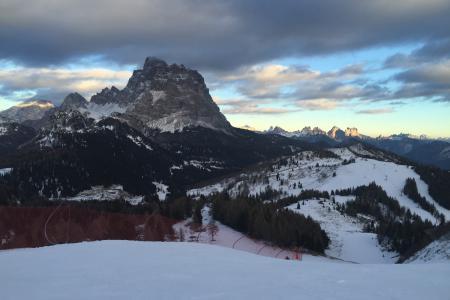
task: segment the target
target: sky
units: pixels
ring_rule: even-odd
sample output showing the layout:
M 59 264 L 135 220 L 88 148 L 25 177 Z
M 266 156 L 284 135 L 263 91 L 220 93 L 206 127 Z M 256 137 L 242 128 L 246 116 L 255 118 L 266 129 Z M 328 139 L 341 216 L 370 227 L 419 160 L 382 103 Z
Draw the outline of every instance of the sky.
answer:
M 88 98 L 108 86 L 124 87 L 133 70 L 141 67 L 146 56 L 156 56 L 170 63 L 178 63 L 197 70 L 204 76 L 213 98 L 227 118 L 235 126 L 249 125 L 261 131 L 275 125 L 291 130 L 317 126 L 327 131 L 334 125 L 342 128 L 357 127 L 361 133 L 374 136 L 398 133 L 425 134 L 431 137 L 450 137 L 450 0 L 375 0 L 369 1 L 351 0 L 277 0 L 209 0 L 75 0 L 58 1 L 50 0 L 0 0 L 0 111 L 28 99 L 44 99 L 59 104 L 68 93 L 76 91 Z

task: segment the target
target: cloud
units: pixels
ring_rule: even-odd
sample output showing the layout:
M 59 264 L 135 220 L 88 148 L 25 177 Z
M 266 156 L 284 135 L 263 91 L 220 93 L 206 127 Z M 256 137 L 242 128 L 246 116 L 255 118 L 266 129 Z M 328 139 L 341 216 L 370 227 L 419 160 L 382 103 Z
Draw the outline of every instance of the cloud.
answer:
M 0 5 L 0 57 L 36 66 L 58 65 L 87 55 L 103 55 L 106 59 L 125 64 L 139 64 L 145 56 L 152 55 L 159 56 L 173 62 L 180 62 L 195 68 L 217 70 L 230 69 L 288 56 L 323 55 L 380 46 L 386 46 L 420 40 L 436 41 L 450 38 L 450 7 L 447 0 L 431 0 L 427 1 L 409 0 L 390 1 L 386 0 L 363 1 L 345 0 L 304 1 L 280 0 L 276 4 L 268 0 L 229 1 L 213 0 L 209 1 L 191 0 L 75 0 L 63 1 L 41 0 L 28 1 L 22 0 L 4 0 Z
M 264 114 L 262 115 L 272 114 L 272 115 L 289 113 L 294 112 L 299 110 L 297 109 L 287 108 L 260 106 L 265 103 L 263 103 L 250 100 L 240 99 L 225 99 L 215 98 L 214 100 L 217 104 L 223 108 L 222 112 L 226 114 Z
M 334 100 L 326 99 L 305 99 L 307 100 L 302 100 L 297 102 L 296 105 L 306 110 L 332 110 L 336 108 L 341 105 L 338 101 Z
M 271 64 L 270 63 L 241 68 L 228 74 L 223 75 L 215 80 L 221 82 L 222 86 L 231 83 L 244 98 L 267 100 L 267 99 L 294 102 L 299 100 L 328 98 L 329 99 L 351 99 L 357 97 L 368 97 L 375 92 L 369 81 L 359 77 L 364 75 L 364 66 L 360 64 L 350 65 L 334 71 L 326 72 L 321 72 L 317 70 L 313 70 L 307 66 Z M 349 82 L 350 80 L 355 80 L 354 82 Z M 358 82 L 356 78 L 360 79 Z
M 391 108 L 382 108 L 378 109 L 368 109 L 356 111 L 357 114 L 366 114 L 373 115 L 384 114 L 393 113 L 395 110 Z
M 277 64 L 263 64 L 242 68 L 232 72 L 231 74 L 225 75 L 220 78 L 220 81 L 230 84 L 234 84 L 239 92 L 246 97 L 263 99 L 272 98 L 271 99 L 285 97 L 287 93 L 282 90 L 297 84 L 302 81 L 314 79 L 320 77 L 320 72 L 309 70 L 308 68 L 300 66 L 288 66 Z
M 424 97 L 429 100 L 450 102 L 450 58 L 448 60 L 420 65 L 414 68 L 410 68 L 395 75 L 393 79 L 401 83 L 400 88 L 392 95 L 395 99 Z
M 107 86 L 115 85 L 121 88 L 132 74 L 127 71 L 117 71 L 101 68 L 73 70 L 60 68 L 14 68 L 0 70 L 0 81 L 2 85 L 0 89 L 0 95 L 4 96 L 19 91 L 32 91 L 35 98 L 41 98 L 51 100 L 58 104 L 62 101 L 63 97 L 69 93 L 76 91 L 88 97 Z

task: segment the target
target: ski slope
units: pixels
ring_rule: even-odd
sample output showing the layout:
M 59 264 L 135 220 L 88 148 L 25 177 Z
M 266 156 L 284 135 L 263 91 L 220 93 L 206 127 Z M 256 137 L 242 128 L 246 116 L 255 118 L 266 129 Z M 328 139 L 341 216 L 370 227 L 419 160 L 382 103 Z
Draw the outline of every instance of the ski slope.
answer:
M 388 251 L 380 246 L 377 239 L 376 234 L 372 233 L 363 232 L 363 223 L 358 219 L 342 214 L 335 209 L 331 201 L 324 199 L 314 200 L 300 201 L 300 209 L 297 209 L 297 204 L 293 204 L 287 207 L 293 211 L 310 217 L 319 222 L 321 227 L 327 234 L 330 239 L 330 243 L 329 248 L 324 252 L 328 255 L 345 261 L 349 261 L 359 263 L 395 263 L 398 258 L 398 253 Z
M 0 279 L 1 285 L 0 296 L 2 300 L 30 299 L 41 300 L 68 300 L 89 299 L 102 300 L 125 299 L 323 299 L 343 300 L 380 299 L 437 300 L 447 299 L 450 294 L 450 286 L 447 281 L 450 276 L 450 264 L 367 265 L 334 263 L 323 263 L 274 259 L 216 246 L 194 243 L 145 242 L 126 241 L 104 241 L 75 244 L 67 244 L 41 248 L 0 251 Z

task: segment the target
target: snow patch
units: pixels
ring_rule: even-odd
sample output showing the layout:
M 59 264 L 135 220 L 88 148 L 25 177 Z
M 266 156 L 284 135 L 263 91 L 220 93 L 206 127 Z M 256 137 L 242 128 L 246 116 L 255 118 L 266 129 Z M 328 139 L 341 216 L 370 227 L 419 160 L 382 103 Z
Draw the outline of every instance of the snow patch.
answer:
M 1 175 L 10 174 L 8 173 L 12 172 L 12 168 L 2 168 L 4 169 L 0 169 L 0 177 Z
M 131 140 L 134 143 L 140 147 L 142 146 L 151 151 L 154 149 L 150 146 L 144 143 L 141 137 L 139 136 L 133 136 L 129 134 L 127 134 L 127 138 Z
M 154 181 L 153 184 L 156 188 L 156 192 L 159 200 L 162 201 L 166 200 L 167 196 L 171 193 L 168 190 L 169 186 L 162 183 Z
M 127 107 L 125 106 L 121 106 L 115 103 L 107 103 L 103 105 L 100 105 L 96 103 L 90 102 L 89 103 L 86 108 L 79 108 L 80 112 L 89 114 L 87 115 L 97 121 L 101 120 L 103 118 L 111 116 L 114 113 L 123 113 L 126 111 Z

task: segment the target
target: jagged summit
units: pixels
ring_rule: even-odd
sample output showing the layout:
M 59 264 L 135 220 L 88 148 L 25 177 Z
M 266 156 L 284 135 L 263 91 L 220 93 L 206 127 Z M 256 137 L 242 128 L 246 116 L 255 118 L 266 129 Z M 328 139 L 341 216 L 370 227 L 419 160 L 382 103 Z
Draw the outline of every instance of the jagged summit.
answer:
M 186 127 L 200 126 L 223 131 L 229 131 L 231 126 L 212 99 L 203 78 L 199 72 L 189 69 L 182 65 L 172 64 L 170 65 L 158 58 L 148 57 L 145 61 L 143 68 L 134 71 L 125 88 L 120 90 L 115 87 L 105 89 L 92 97 L 90 103 L 99 106 L 104 106 L 108 105 L 108 109 L 121 114 L 121 118 L 127 121 L 134 127 L 140 129 L 146 128 L 172 132 L 182 130 Z
M 353 137 L 357 137 L 360 136 L 360 135 L 357 128 L 353 127 L 351 128 L 347 127 L 345 131 L 345 136 Z
M 334 139 L 339 140 L 343 140 L 341 139 L 345 138 L 345 132 L 338 127 L 337 126 L 333 126 L 328 132 L 328 136 Z
M 282 128 L 278 126 L 270 126 L 270 128 L 264 132 L 271 134 L 285 135 L 289 134 L 289 132 Z
M 160 66 L 167 67 L 168 65 L 165 61 L 159 58 L 151 56 L 150 56 L 146 58 L 144 63 L 143 70 L 146 70 L 153 69 L 156 67 Z
M 357 128 L 353 127 L 352 128 L 348 127 L 345 130 L 345 131 L 336 126 L 334 126 L 327 132 L 323 130 L 318 127 L 311 128 L 309 125 L 300 130 L 292 131 L 292 132 L 284 130 L 283 128 L 276 126 L 271 126 L 268 130 L 264 131 L 267 133 L 276 134 L 285 136 L 290 137 L 306 137 L 323 136 L 328 137 L 337 141 L 342 141 L 347 138 L 354 137 L 359 137 L 366 138 L 359 133 Z
M 88 104 L 88 102 L 83 96 L 76 92 L 68 94 L 63 101 L 63 102 L 60 107 L 63 110 L 74 109 L 85 108 Z
M 311 127 L 309 126 L 307 126 L 302 129 L 303 130 L 297 131 L 294 132 L 298 134 L 297 135 L 303 136 L 320 135 L 324 135 L 327 133 L 318 127 L 315 127 L 311 129 Z

